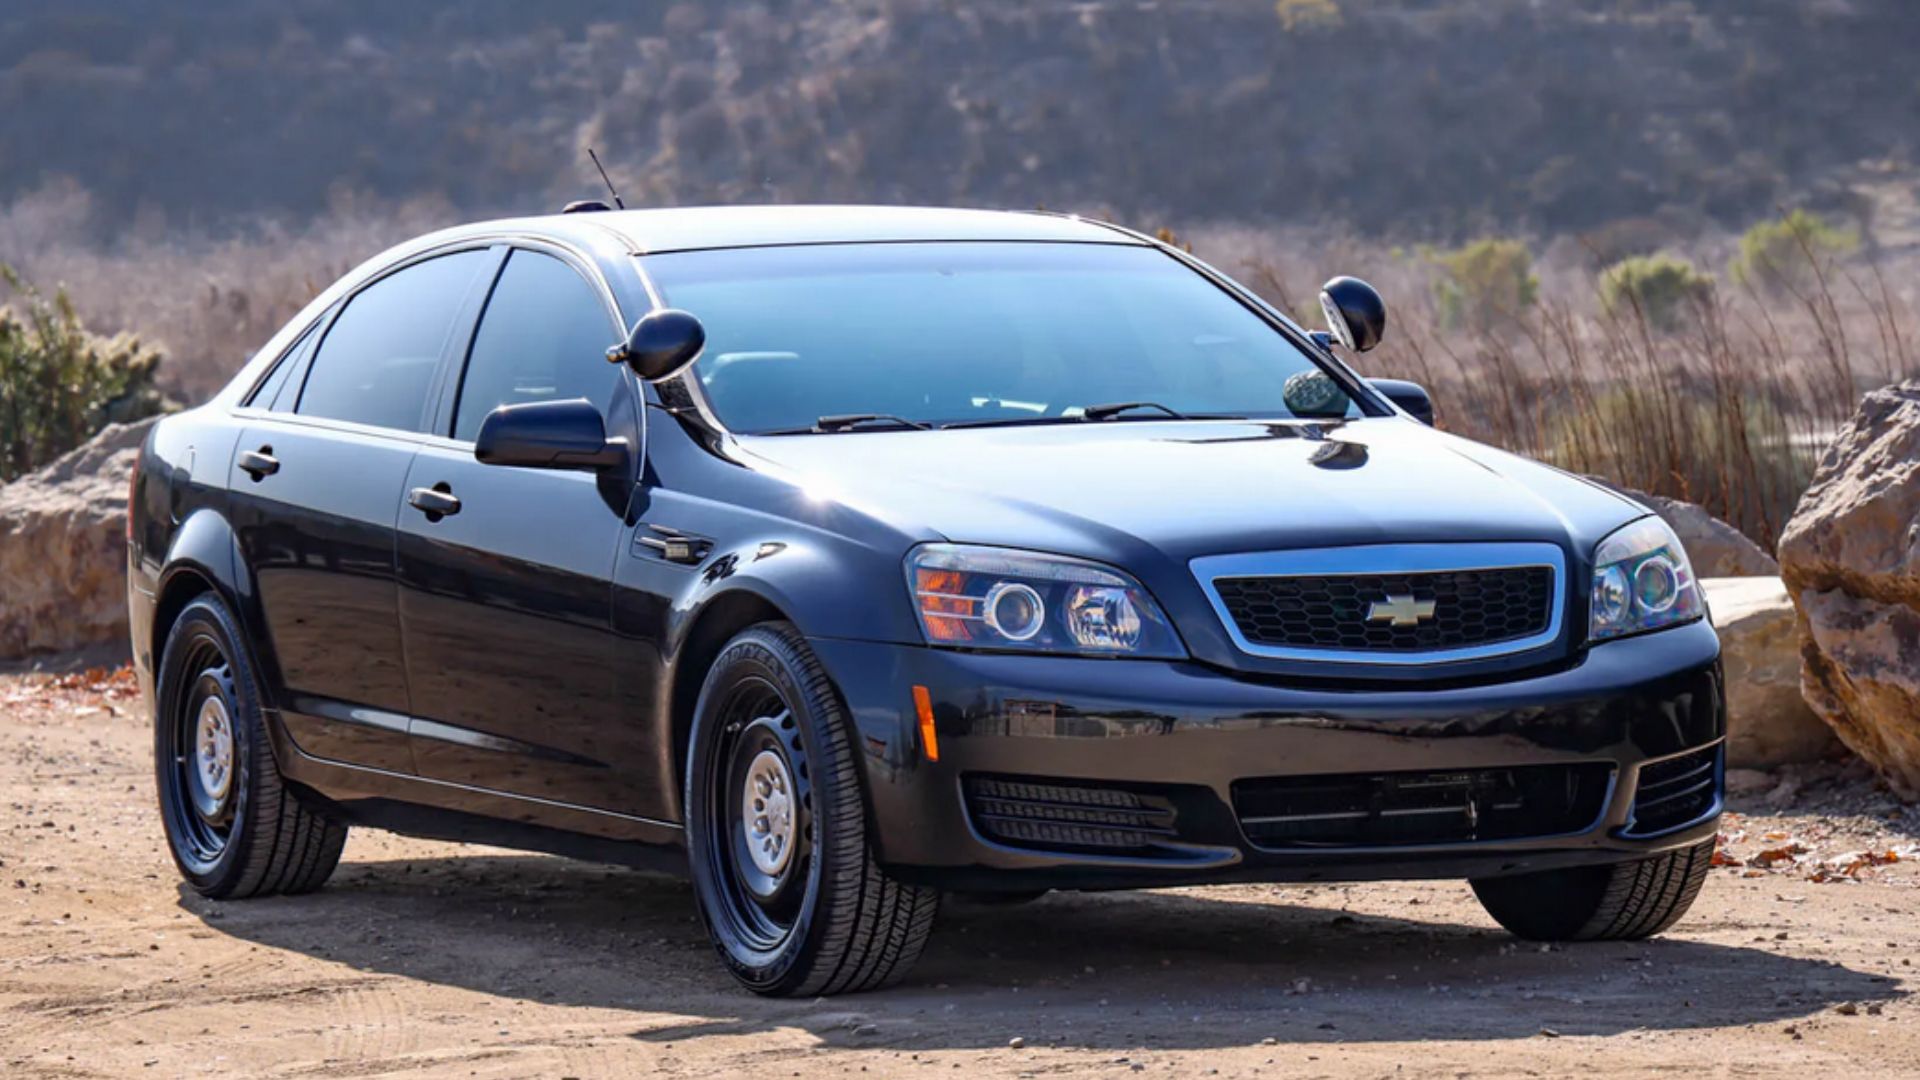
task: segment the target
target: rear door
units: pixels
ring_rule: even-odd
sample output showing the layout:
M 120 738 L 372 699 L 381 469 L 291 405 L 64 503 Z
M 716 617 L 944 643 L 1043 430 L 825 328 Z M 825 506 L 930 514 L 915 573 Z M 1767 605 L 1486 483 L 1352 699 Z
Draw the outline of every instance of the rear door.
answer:
M 413 770 L 406 726 L 410 700 L 401 648 L 395 581 L 394 531 L 408 468 L 424 437 L 451 341 L 471 320 L 479 289 L 500 253 L 480 249 L 447 254 L 407 265 L 363 288 L 297 345 L 284 363 L 296 365 L 284 376 L 276 369 L 272 401 L 259 400 L 238 446 L 230 480 L 233 520 L 270 647 L 266 676 L 289 733 L 301 750 L 315 757 L 402 772 Z
M 619 765 L 635 751 L 643 725 L 614 706 L 615 666 L 620 660 L 611 628 L 611 572 L 626 529 L 624 514 L 632 486 L 586 471 L 542 470 L 483 465 L 474 458 L 472 442 L 486 414 L 499 405 L 585 397 L 609 417 L 609 433 L 638 441 L 636 388 L 625 367 L 606 363 L 605 350 L 623 336 L 613 301 L 587 268 L 547 251 L 515 249 L 489 294 L 458 384 L 449 388 L 442 432 L 413 458 L 405 486 L 458 500 L 454 513 L 402 506 L 398 537 L 399 602 L 414 719 L 414 757 L 420 775 L 482 788 L 616 811 L 635 805 L 634 774 Z

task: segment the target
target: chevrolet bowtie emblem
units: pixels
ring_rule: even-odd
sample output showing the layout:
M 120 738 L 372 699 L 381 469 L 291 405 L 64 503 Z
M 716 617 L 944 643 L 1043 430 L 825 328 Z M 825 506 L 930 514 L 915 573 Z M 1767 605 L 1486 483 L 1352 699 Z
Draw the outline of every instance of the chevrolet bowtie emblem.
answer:
M 1369 623 L 1389 623 L 1394 627 L 1412 627 L 1434 617 L 1436 603 L 1432 600 L 1418 600 L 1410 594 L 1389 594 L 1384 600 L 1371 603 L 1368 608 L 1367 619 Z

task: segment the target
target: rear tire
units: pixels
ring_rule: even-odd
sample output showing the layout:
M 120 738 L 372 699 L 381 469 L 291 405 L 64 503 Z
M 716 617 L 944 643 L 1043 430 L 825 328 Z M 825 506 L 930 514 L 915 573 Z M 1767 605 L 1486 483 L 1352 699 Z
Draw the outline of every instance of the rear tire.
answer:
M 685 784 L 686 834 L 697 905 L 720 956 L 734 976 L 751 991 L 770 996 L 836 994 L 878 989 L 906 975 L 926 944 L 938 906 L 937 891 L 893 881 L 874 862 L 866 835 L 866 810 L 847 715 L 824 670 L 794 626 L 768 622 L 744 631 L 723 648 L 707 674 L 695 712 Z
M 155 692 L 155 768 L 161 814 L 171 853 L 184 879 L 202 895 L 220 899 L 309 892 L 319 888 L 337 867 L 348 828 L 303 804 L 286 789 L 272 754 L 264 724 L 258 680 L 236 621 L 218 597 L 208 593 L 188 603 L 170 629 L 157 672 Z
M 1658 934 L 1675 924 L 1694 903 L 1711 867 L 1714 844 L 1712 840 L 1640 861 L 1603 866 L 1580 867 L 1471 881 L 1473 890 L 1487 912 L 1504 928 L 1522 938 L 1543 941 L 1637 940 Z

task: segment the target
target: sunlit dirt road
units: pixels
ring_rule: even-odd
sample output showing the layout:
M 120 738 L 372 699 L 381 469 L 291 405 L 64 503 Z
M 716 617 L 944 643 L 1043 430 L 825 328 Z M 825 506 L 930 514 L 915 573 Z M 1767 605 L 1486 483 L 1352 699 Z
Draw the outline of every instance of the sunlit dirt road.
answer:
M 1858 781 L 1760 798 L 1727 825 L 1726 857 L 1689 920 L 1656 942 L 1544 949 L 1507 938 L 1477 908 L 1464 884 L 1450 882 L 1299 888 L 1244 886 L 1130 894 L 1057 894 L 1019 909 L 949 910 L 924 961 L 900 990 L 837 1000 L 764 1001 L 736 990 L 709 952 L 684 884 L 631 871 L 356 831 L 333 883 L 311 897 L 213 904 L 183 891 L 163 850 L 149 772 L 150 739 L 141 702 L 111 680 L 0 677 L 0 1076 L 343 1075 L 410 1073 L 453 1076 L 1194 1075 L 1920 1075 L 1920 868 L 1911 854 L 1920 819 Z

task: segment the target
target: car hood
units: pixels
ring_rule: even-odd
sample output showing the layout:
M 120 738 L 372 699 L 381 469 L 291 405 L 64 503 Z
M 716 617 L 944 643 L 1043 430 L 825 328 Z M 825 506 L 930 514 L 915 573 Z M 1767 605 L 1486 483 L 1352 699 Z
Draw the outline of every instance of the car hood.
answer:
M 832 500 L 891 522 L 911 536 L 933 532 L 952 541 L 1022 547 L 1133 565 L 1151 553 L 1180 563 L 1208 554 L 1383 543 L 1513 540 L 1553 542 L 1580 563 L 1605 533 L 1648 511 L 1621 496 L 1549 467 L 1394 417 L 1328 425 L 1243 421 L 1138 421 L 922 431 L 875 431 L 820 435 L 744 437 L 750 465 L 786 474 L 815 498 Z

